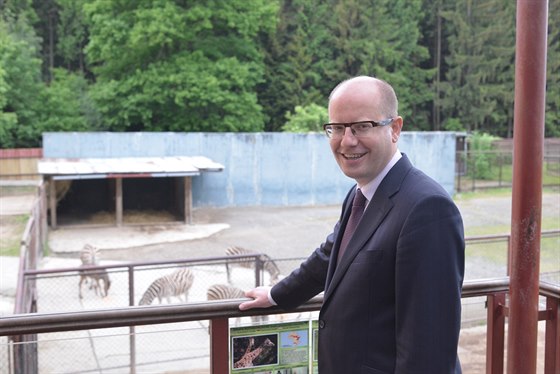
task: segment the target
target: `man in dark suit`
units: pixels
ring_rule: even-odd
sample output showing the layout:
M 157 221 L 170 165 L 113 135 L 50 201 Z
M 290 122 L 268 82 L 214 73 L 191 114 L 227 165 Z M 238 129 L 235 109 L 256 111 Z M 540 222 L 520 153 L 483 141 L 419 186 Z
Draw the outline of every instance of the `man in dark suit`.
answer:
M 398 102 L 392 86 L 373 77 L 359 76 L 340 83 L 331 93 L 328 107 L 330 123 L 324 125 L 334 156 L 342 171 L 358 183 L 348 193 L 344 201 L 340 218 L 333 231 L 300 267 L 272 288 L 258 287 L 245 293 L 254 300 L 240 304 L 240 310 L 275 305 L 288 309 L 298 306 L 324 290 L 324 300 L 319 317 L 319 373 L 324 374 L 369 373 L 439 374 L 437 373 L 461 373 L 457 352 L 461 314 L 461 293 L 464 271 L 464 238 L 462 218 L 454 202 L 440 185 L 412 165 L 407 156 L 399 151 L 396 145 L 404 122 L 398 114 Z M 365 208 L 360 220 L 352 217 L 364 204 Z

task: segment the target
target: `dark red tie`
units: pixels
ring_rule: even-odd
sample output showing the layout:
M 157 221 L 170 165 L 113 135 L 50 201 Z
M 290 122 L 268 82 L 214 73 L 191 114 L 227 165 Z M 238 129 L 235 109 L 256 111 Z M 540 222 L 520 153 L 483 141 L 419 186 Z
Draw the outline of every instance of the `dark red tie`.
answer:
M 361 189 L 357 189 L 355 196 L 353 200 L 352 209 L 351 214 L 346 226 L 340 246 L 338 253 L 338 263 L 340 260 L 344 254 L 348 243 L 353 234 L 357 227 L 363 213 L 367 200 L 360 190 Z

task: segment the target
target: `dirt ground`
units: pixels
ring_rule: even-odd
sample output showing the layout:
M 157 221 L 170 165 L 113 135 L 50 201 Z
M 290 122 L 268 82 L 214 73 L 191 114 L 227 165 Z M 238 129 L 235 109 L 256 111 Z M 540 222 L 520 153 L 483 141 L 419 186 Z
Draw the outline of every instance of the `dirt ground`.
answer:
M 304 258 L 319 245 L 330 232 L 340 213 L 338 205 L 332 206 L 302 207 L 257 207 L 235 208 L 200 208 L 194 210 L 194 224 L 202 226 L 207 225 L 226 224 L 227 228 L 218 231 L 207 236 L 186 240 L 180 235 L 163 243 L 152 243 L 155 231 L 165 231 L 165 225 L 161 230 L 156 227 L 136 226 L 138 235 L 145 235 L 146 241 L 129 248 L 121 248 L 108 244 L 102 251 L 103 259 L 123 261 L 165 260 L 173 259 L 223 256 L 225 248 L 236 245 L 265 252 L 274 258 Z M 503 226 L 507 232 L 511 218 L 511 196 L 488 198 L 456 199 L 463 216 L 465 227 L 486 226 Z M 464 374 L 485 372 L 486 326 L 464 328 L 461 331 L 459 352 Z M 0 196 L 0 238 L 4 244 L 14 235 L 16 242 L 21 231 L 21 219 L 13 218 L 23 214 L 27 214 L 33 195 Z M 560 217 L 560 192 L 543 193 L 543 217 Z M 61 230 L 59 232 L 72 232 L 74 237 L 83 241 L 75 246 L 80 249 L 87 232 L 75 227 Z M 93 231 L 94 236 L 106 238 L 110 236 L 108 228 L 98 228 Z M 51 256 L 70 257 L 78 257 L 77 251 L 64 253 L 52 253 Z M 122 242 L 124 237 L 117 235 L 114 240 Z M 280 269 L 287 273 L 291 269 Z M 539 342 L 545 340 L 539 337 Z M 539 363 L 542 367 L 542 358 Z M 1 283 L 6 283 L 4 278 Z

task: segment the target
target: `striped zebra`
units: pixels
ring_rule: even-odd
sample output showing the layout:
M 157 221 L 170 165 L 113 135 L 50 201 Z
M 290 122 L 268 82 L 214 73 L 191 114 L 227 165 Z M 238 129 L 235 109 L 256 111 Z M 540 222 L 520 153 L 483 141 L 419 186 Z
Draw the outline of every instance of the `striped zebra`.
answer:
M 234 299 L 245 298 L 245 292 L 241 289 L 237 287 L 229 285 L 223 284 L 214 284 L 207 289 L 207 300 L 211 301 L 213 300 Z
M 80 278 L 79 283 L 79 298 L 83 299 L 82 288 L 83 283 L 89 284 L 89 289 L 94 289 L 97 296 L 106 297 L 111 284 L 108 273 L 105 269 L 95 269 L 88 270 L 84 269 L 79 271 Z M 80 253 L 81 267 L 85 268 L 99 265 L 100 252 L 99 249 L 87 243 L 82 249 Z
M 237 287 L 225 284 L 215 284 L 210 286 L 207 290 L 207 300 L 212 301 L 218 300 L 235 299 L 246 298 L 245 291 Z M 265 321 L 268 319 L 267 316 L 251 316 L 252 322 Z M 239 319 L 238 318 L 235 323 L 236 327 L 239 323 Z
M 224 253 L 228 256 L 247 255 L 259 255 L 260 262 L 262 261 L 264 270 L 268 272 L 270 276 L 270 284 L 273 285 L 277 283 L 280 279 L 280 270 L 274 261 L 268 255 L 257 252 L 253 250 L 244 248 L 237 246 L 231 246 L 226 249 Z M 230 264 L 245 268 L 253 268 L 256 260 L 248 259 L 246 260 L 226 260 L 226 270 L 228 283 L 232 284 Z
M 146 290 L 140 300 L 139 305 L 150 305 L 156 297 L 161 305 L 162 298 L 166 298 L 167 302 L 171 304 L 171 297 L 178 297 L 182 302 L 181 295 L 185 296 L 185 302 L 188 302 L 188 294 L 194 280 L 193 272 L 188 268 L 180 268 L 173 272 L 156 279 L 150 285 Z
M 80 253 L 80 258 L 83 266 L 84 265 L 97 265 L 99 264 L 100 252 L 98 248 L 93 246 L 89 244 L 85 244 Z

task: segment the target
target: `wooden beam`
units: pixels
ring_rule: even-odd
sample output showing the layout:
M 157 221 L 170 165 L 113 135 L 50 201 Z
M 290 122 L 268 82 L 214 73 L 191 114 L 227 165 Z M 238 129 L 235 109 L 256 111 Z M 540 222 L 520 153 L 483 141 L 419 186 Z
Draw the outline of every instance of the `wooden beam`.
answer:
M 116 219 L 116 223 L 117 227 L 118 227 L 122 226 L 123 222 L 123 196 L 122 181 L 122 177 L 121 179 L 120 177 L 115 179 L 116 186 L 115 191 L 115 203 Z
M 56 229 L 57 227 L 56 202 L 56 187 L 54 178 L 50 175 L 48 179 L 49 181 L 49 206 L 50 210 L 51 226 L 52 229 Z
M 184 176 L 184 214 L 185 224 L 192 224 L 192 177 L 188 176 Z

